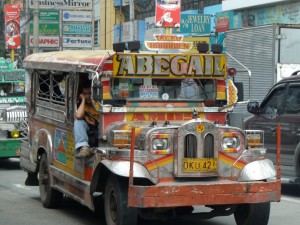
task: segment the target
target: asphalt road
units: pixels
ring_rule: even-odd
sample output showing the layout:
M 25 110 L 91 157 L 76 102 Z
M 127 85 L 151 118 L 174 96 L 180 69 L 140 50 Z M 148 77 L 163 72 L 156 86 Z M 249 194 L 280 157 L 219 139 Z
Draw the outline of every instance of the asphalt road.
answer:
M 101 212 L 92 212 L 86 207 L 68 198 L 64 198 L 62 206 L 58 209 L 44 209 L 39 199 L 39 192 L 38 187 L 28 187 L 23 185 L 27 174 L 19 168 L 19 159 L 10 159 L 8 160 L 0 160 L 0 225 L 51 225 L 55 224 L 72 225 L 105 225 L 105 221 Z M 285 224 L 294 225 L 299 225 L 300 205 L 300 188 L 296 185 L 283 185 L 281 202 L 271 204 L 271 211 L 269 225 L 281 225 Z M 234 225 L 235 223 L 233 216 L 215 218 L 208 220 L 164 222 L 162 221 L 142 221 L 139 225 L 195 225 Z

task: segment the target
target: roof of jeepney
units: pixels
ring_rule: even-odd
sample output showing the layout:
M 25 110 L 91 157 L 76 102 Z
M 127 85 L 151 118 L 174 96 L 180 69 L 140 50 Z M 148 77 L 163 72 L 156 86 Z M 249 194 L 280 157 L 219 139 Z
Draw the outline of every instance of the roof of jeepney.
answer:
M 24 59 L 23 64 L 24 68 L 29 69 L 54 70 L 67 71 L 80 71 L 87 68 L 93 68 L 97 66 L 115 53 L 113 50 L 67 50 L 65 51 L 57 51 L 41 53 L 36 53 L 29 55 Z

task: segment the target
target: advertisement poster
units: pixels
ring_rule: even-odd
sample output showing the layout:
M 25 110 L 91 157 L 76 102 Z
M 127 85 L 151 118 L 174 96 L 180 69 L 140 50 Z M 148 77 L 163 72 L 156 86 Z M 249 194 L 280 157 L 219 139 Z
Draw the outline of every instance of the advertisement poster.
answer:
M 181 0 L 156 0 L 156 27 L 179 27 L 180 25 L 180 20 L 181 4 Z
M 20 47 L 20 40 L 21 42 L 20 35 L 20 10 L 18 6 L 19 5 L 15 5 L 7 4 L 4 7 L 5 27 L 5 43 L 6 49 L 16 49 Z

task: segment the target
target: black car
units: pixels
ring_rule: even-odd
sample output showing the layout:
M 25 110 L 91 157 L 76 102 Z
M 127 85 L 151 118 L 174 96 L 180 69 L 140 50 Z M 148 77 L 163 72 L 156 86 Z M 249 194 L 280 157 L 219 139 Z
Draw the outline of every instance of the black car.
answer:
M 279 122 L 281 126 L 281 159 L 282 181 L 284 183 L 300 183 L 300 75 L 296 75 L 292 74 L 289 78 L 283 79 L 273 86 L 260 105 L 256 102 L 249 102 L 247 107 L 249 112 L 255 114 L 244 120 L 244 128 L 246 129 L 264 130 L 264 142 L 268 152 L 269 157 L 276 165 L 276 127 Z

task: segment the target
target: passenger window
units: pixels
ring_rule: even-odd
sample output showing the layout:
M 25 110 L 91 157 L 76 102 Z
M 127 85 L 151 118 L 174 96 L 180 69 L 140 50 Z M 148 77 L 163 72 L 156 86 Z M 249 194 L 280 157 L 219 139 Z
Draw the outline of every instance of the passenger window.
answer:
M 285 106 L 284 113 L 285 114 L 299 114 L 300 112 L 300 86 L 291 86 L 289 89 Z
M 284 86 L 281 86 L 271 92 L 271 94 L 269 95 L 267 100 L 262 104 L 261 109 L 261 113 L 264 114 L 278 114 L 282 113 L 281 108 L 283 104 L 284 96 Z

